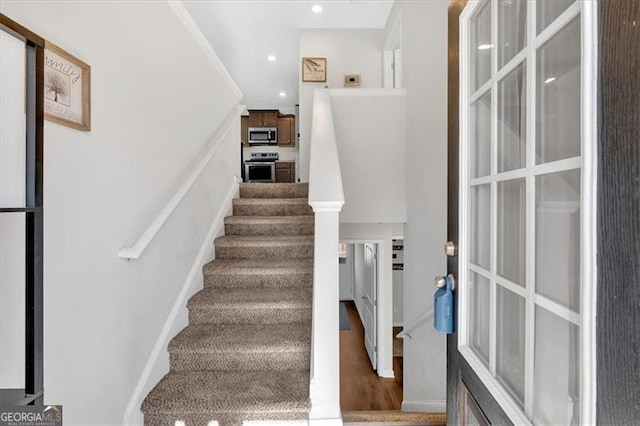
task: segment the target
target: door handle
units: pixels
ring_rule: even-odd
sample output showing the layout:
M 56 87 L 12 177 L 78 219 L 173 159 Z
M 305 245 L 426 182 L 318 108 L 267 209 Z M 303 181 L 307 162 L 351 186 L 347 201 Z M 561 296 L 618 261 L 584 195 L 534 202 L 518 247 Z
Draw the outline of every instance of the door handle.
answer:
M 446 277 L 440 276 L 436 276 L 434 280 L 434 284 L 438 289 L 446 287 L 448 281 L 451 290 L 455 292 L 456 286 L 456 281 L 454 275 L 450 273 Z

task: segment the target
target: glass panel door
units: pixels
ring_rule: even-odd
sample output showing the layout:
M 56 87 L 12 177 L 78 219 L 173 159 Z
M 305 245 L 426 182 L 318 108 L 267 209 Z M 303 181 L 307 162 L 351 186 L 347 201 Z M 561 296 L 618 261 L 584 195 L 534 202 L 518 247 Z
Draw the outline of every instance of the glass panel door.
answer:
M 584 168 L 581 107 L 583 58 L 582 3 L 562 0 L 485 0 L 470 3 L 461 16 L 461 81 L 460 270 L 459 350 L 512 421 L 521 424 L 581 424 L 581 373 L 580 338 L 582 293 L 586 282 L 581 273 L 584 192 L 583 183 Z

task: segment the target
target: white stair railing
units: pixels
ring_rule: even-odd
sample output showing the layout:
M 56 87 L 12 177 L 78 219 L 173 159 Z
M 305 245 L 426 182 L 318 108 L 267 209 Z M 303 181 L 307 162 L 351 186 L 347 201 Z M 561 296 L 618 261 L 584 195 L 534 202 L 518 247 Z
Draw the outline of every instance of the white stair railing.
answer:
M 123 247 L 117 252 L 117 257 L 129 260 L 137 260 L 145 250 L 195 182 L 201 174 L 218 149 L 233 126 L 237 124 L 241 114 L 245 107 L 244 105 L 237 105 L 230 113 L 209 143 L 209 146 L 206 152 L 200 159 L 186 179 L 176 191 L 163 208 L 136 241 L 132 247 Z M 233 178 L 239 183 L 241 179 L 238 175 Z
M 344 193 L 331 106 L 330 93 L 326 90 L 319 89 L 314 92 L 310 153 L 309 178 L 309 205 L 313 208 L 315 215 L 312 346 L 310 395 L 312 407 L 310 415 L 310 424 L 335 425 L 342 425 L 340 404 L 339 349 L 339 284 L 338 255 L 339 233 L 339 214 L 344 204 Z

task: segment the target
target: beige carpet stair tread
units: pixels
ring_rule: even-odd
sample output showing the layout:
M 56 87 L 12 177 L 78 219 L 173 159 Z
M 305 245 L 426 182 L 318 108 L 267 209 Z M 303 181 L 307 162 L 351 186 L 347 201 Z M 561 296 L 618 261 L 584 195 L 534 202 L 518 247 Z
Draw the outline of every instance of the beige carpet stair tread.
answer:
M 300 216 L 229 216 L 224 219 L 225 224 L 268 224 L 272 225 L 279 224 L 291 225 L 296 224 L 314 224 L 314 215 L 302 215 Z
M 392 410 L 379 410 L 377 411 L 347 411 L 343 412 L 343 421 L 345 424 L 354 423 L 358 424 L 363 423 L 370 423 L 392 425 L 395 423 L 407 424 L 436 425 L 446 425 L 446 413 L 440 413 L 407 412 Z
M 210 353 L 214 352 L 231 354 L 240 352 L 261 353 L 310 352 L 311 330 L 309 324 L 275 325 L 223 325 L 215 326 L 204 324 L 187 326 L 170 342 L 169 347 L 170 352 Z
M 215 259 L 204 266 L 203 271 L 205 275 L 215 274 L 236 275 L 251 275 L 260 274 L 271 275 L 294 274 L 313 274 L 313 259 Z
M 232 201 L 233 205 L 254 206 L 267 206 L 290 205 L 309 206 L 308 202 L 308 198 L 237 198 Z
M 220 248 L 225 247 L 276 247 L 299 246 L 313 246 L 314 238 L 312 235 L 278 236 L 272 236 L 236 235 L 228 236 L 224 235 L 215 239 L 215 246 Z
M 289 183 L 285 184 L 281 183 L 240 183 L 240 198 L 308 198 L 308 183 Z
M 294 308 L 310 308 L 312 305 L 312 288 L 300 288 L 282 289 L 278 288 L 256 289 L 241 289 L 204 289 L 194 295 L 188 302 L 188 308 L 204 308 L 209 307 L 233 309 L 234 308 L 243 308 L 247 309 L 256 308 L 275 308 L 279 309 Z
M 304 371 L 244 371 L 218 372 L 195 371 L 183 373 L 171 372 L 160 381 L 144 401 L 143 408 L 147 412 L 160 413 L 248 413 L 299 412 L 306 416 L 310 407 L 309 398 L 309 373 Z

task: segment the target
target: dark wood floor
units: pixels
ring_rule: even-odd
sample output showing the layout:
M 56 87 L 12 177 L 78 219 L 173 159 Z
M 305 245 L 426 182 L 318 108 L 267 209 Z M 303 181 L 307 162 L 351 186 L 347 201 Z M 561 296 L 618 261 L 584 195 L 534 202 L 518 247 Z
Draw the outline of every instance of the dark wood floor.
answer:
M 393 357 L 393 364 L 395 379 L 380 378 L 372 368 L 364 344 L 364 330 L 359 316 L 353 302 L 346 302 L 351 330 L 340 330 L 340 396 L 342 411 L 388 410 L 400 410 L 403 396 L 402 389 L 402 357 Z

